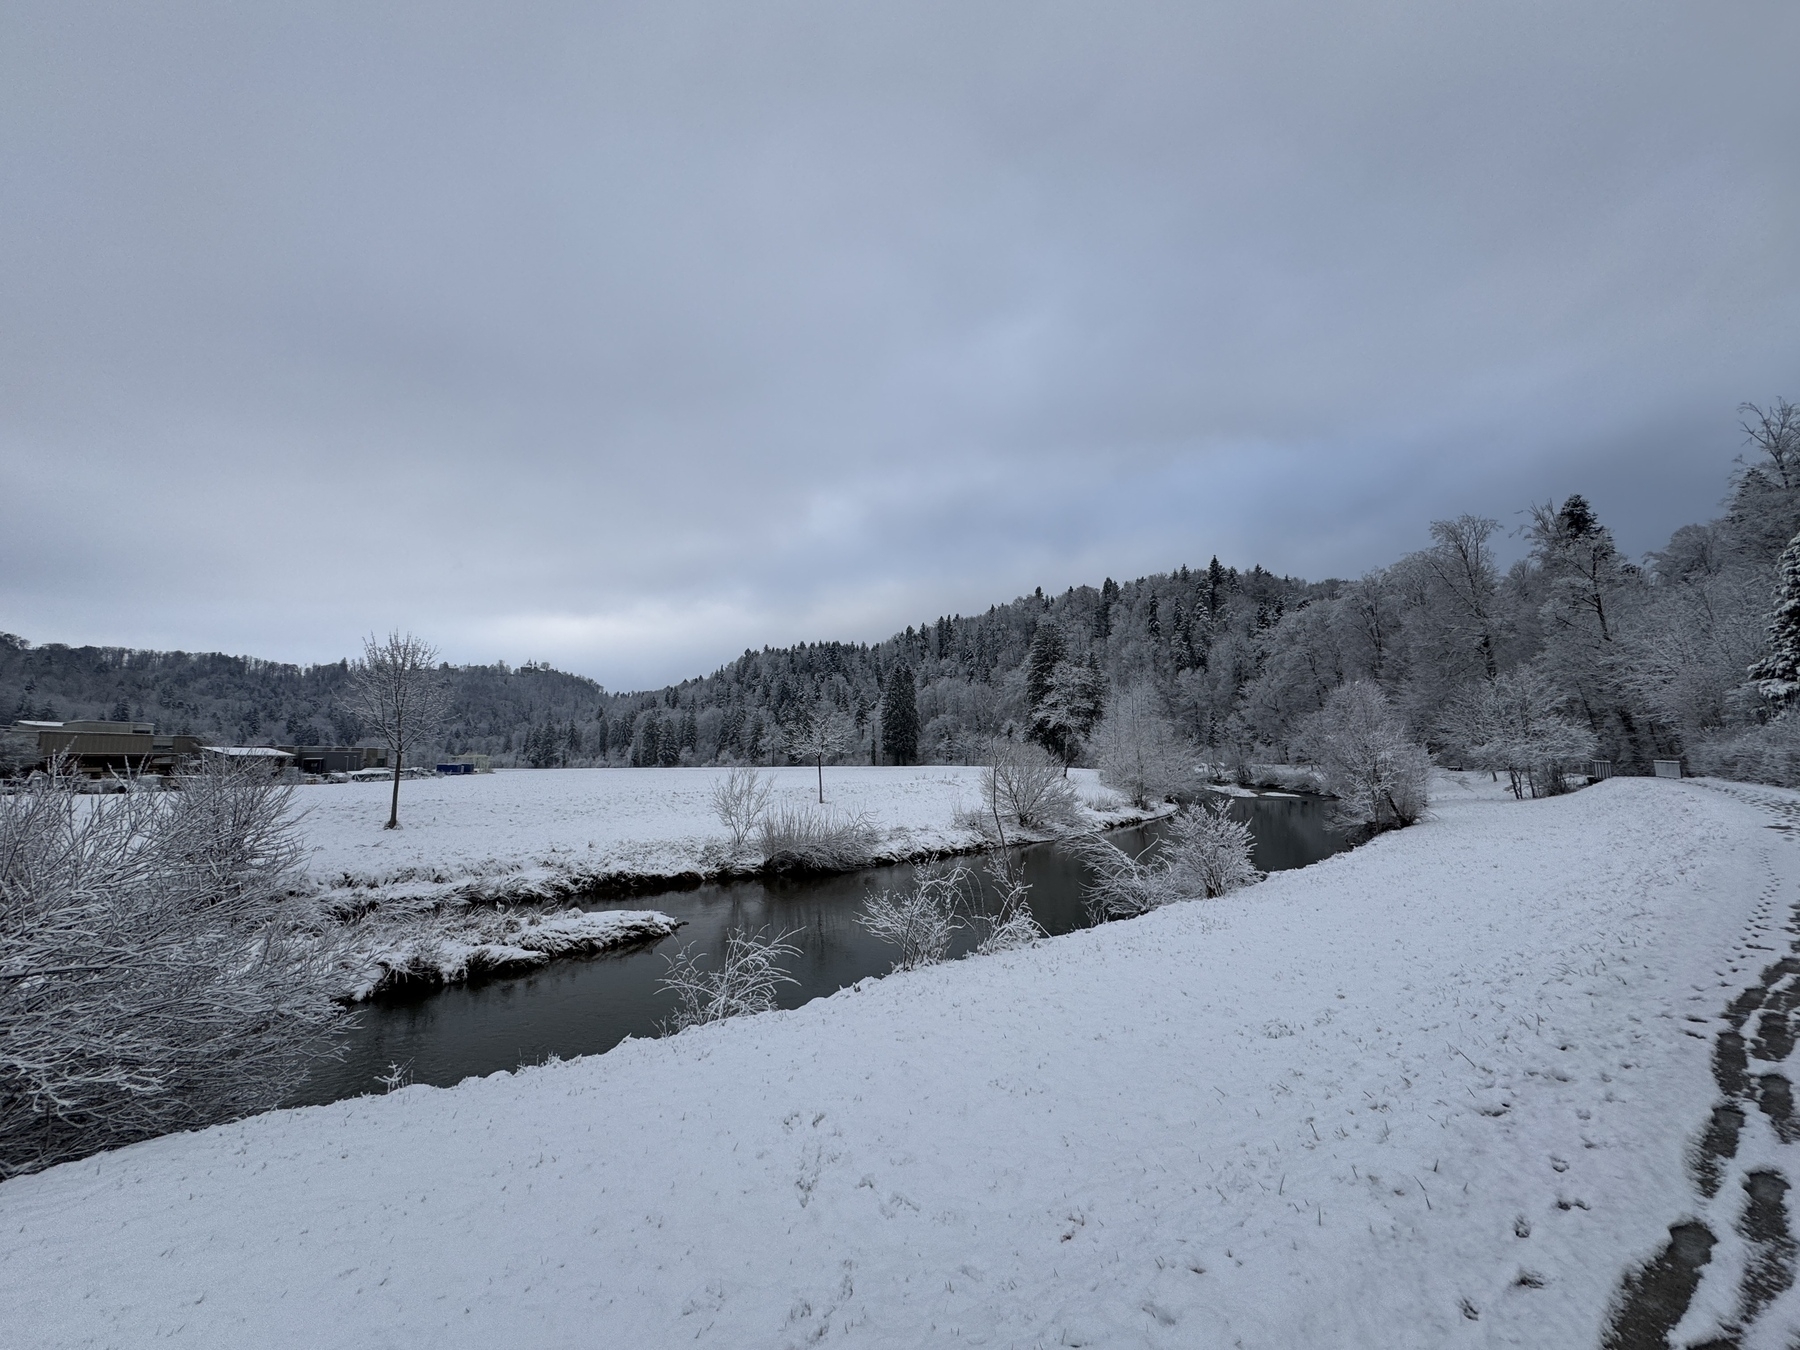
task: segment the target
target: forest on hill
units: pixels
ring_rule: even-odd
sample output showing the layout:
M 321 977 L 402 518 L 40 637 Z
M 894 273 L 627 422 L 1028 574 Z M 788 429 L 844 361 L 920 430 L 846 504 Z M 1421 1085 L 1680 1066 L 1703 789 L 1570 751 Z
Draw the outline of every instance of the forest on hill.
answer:
M 842 732 L 828 741 L 830 758 L 979 762 L 993 737 L 1037 738 L 1077 758 L 1095 719 L 1129 695 L 1216 762 L 1305 759 L 1307 734 L 1334 688 L 1361 679 L 1378 685 L 1428 747 L 1453 759 L 1469 741 L 1476 706 L 1498 689 L 1523 715 L 1564 717 L 1590 730 L 1594 754 L 1629 772 L 1658 757 L 1687 755 L 1697 767 L 1786 782 L 1800 772 L 1800 740 L 1787 717 L 1782 671 L 1800 657 L 1769 638 L 1781 589 L 1783 552 L 1800 529 L 1800 409 L 1785 401 L 1744 411 L 1748 449 L 1731 480 L 1722 516 L 1678 529 L 1662 550 L 1628 559 L 1584 496 L 1527 511 L 1527 556 L 1504 570 L 1496 562 L 1497 521 L 1470 515 L 1431 524 L 1432 545 L 1355 580 L 1306 581 L 1218 562 L 1047 595 L 1040 590 L 975 615 L 941 615 L 874 644 L 824 642 L 746 652 L 711 674 L 652 691 L 620 693 L 541 663 L 443 666 L 450 711 L 429 754 L 488 754 L 500 765 L 771 763 L 799 757 L 806 730 L 828 720 Z M 0 710 L 15 718 L 106 718 L 154 721 L 160 729 L 241 743 L 352 743 L 365 732 L 347 709 L 348 662 L 303 667 L 246 657 L 43 644 L 0 634 Z

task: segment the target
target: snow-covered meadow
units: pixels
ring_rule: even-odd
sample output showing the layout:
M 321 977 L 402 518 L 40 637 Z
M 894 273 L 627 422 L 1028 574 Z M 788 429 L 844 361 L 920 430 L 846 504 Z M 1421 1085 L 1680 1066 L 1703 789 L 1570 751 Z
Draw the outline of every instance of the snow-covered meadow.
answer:
M 1800 895 L 1800 860 L 1765 808 L 1692 783 L 1617 779 L 1571 797 L 1517 804 L 1474 777 L 1443 782 L 1431 821 L 1218 901 L 1181 903 L 1144 918 L 861 985 L 802 1007 L 443 1090 L 419 1087 L 153 1141 L 0 1185 L 0 1276 L 18 1344 L 748 1345 L 863 1344 L 1594 1347 L 1623 1272 L 1661 1249 L 1675 1220 L 1702 1215 L 1721 1241 L 1684 1335 L 1729 1312 L 1747 1244 L 1732 1231 L 1745 1192 L 1735 1172 L 1704 1202 L 1683 1167 L 1718 1095 L 1708 1062 L 1726 1001 L 1789 945 L 1781 930 Z M 1751 1109 L 1738 1155 L 1790 1170 L 1770 1123 Z M 1757 1327 L 1794 1327 L 1800 1308 L 1789 1292 Z
M 605 885 L 633 885 L 721 869 L 729 836 L 712 809 L 712 792 L 727 770 L 714 768 L 524 770 L 412 781 L 401 784 L 401 830 L 385 831 L 389 785 L 360 783 L 303 786 L 295 790 L 310 874 L 323 889 L 374 891 L 387 900 L 452 898 L 546 900 Z M 866 814 L 883 838 L 873 863 L 976 848 L 981 835 L 957 821 L 957 814 L 982 808 L 981 768 L 964 766 L 883 767 L 853 766 L 824 769 L 825 809 L 842 815 Z M 1083 829 L 1141 818 L 1088 770 L 1071 770 L 1079 799 L 1089 808 Z M 775 804 L 817 805 L 818 776 L 812 767 L 763 769 L 776 785 Z

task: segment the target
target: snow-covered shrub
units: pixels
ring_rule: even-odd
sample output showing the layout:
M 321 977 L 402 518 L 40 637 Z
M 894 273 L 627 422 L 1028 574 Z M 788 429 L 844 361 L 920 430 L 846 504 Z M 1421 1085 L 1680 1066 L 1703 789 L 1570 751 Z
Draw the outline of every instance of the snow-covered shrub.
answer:
M 1731 736 L 1723 736 L 1694 745 L 1688 755 L 1692 770 L 1701 774 L 1788 787 L 1800 787 L 1800 718 L 1790 711 L 1765 724 L 1754 726 Z
M 1264 877 L 1252 864 L 1252 839 L 1248 825 L 1233 818 L 1226 803 L 1207 803 L 1182 812 L 1171 822 L 1159 848 L 1160 859 L 1166 867 L 1171 882 L 1179 893 L 1199 898 L 1216 898 Z
M 1415 823 L 1425 812 L 1431 763 L 1428 752 L 1413 738 L 1378 686 L 1368 681 L 1355 681 L 1335 689 L 1300 741 L 1317 766 L 1326 790 L 1337 799 L 1333 813 L 1338 826 L 1353 834 L 1370 834 Z
M 844 871 L 864 866 L 872 860 L 880 844 L 880 833 L 866 814 L 844 815 L 803 806 L 781 805 L 766 812 L 758 825 L 758 846 L 767 865 L 776 869 L 810 871 Z
M 868 900 L 857 922 L 879 939 L 900 948 L 892 969 L 903 970 L 936 963 L 946 958 L 956 933 L 969 928 L 981 935 L 974 951 L 988 955 L 1026 945 L 1046 936 L 1029 907 L 1029 888 L 1020 870 L 1003 851 L 994 851 L 984 868 L 994 895 L 986 900 L 973 872 L 963 865 L 922 870 L 911 889 L 882 892 Z
M 765 777 L 752 767 L 734 767 L 716 783 L 711 796 L 711 804 L 718 819 L 732 833 L 732 848 L 734 853 L 741 851 L 767 811 L 774 788 L 773 780 Z
M 1251 840 L 1247 826 L 1232 819 L 1224 803 L 1191 808 L 1171 821 L 1167 835 L 1136 858 L 1097 834 L 1073 842 L 1077 858 L 1095 875 L 1084 898 L 1090 917 L 1097 922 L 1135 917 L 1177 900 L 1217 898 L 1263 878 L 1251 863 Z
M 1047 935 L 1031 911 L 1029 903 L 1029 884 L 1024 881 L 1022 869 L 1009 854 L 996 849 L 991 855 L 984 869 L 994 892 L 994 904 L 990 907 L 977 907 L 972 916 L 978 927 L 985 928 L 985 934 L 976 947 L 977 954 L 992 954 L 1028 945 Z
M 996 740 L 990 748 L 990 761 L 981 778 L 984 804 L 990 816 L 997 815 L 1027 829 L 1053 828 L 1079 819 L 1079 805 L 1061 763 L 1036 743 Z
M 664 1026 L 672 1033 L 696 1026 L 775 1009 L 779 985 L 797 983 L 781 963 L 800 954 L 800 949 L 790 941 L 794 932 L 771 936 L 733 931 L 727 935 L 724 957 L 717 970 L 707 970 L 686 944 L 668 959 L 669 973 L 658 983 L 675 994 L 678 1008 Z
M 1185 743 L 1162 711 L 1157 695 L 1146 686 L 1138 686 L 1118 691 L 1108 704 L 1106 714 L 1094 731 L 1092 745 L 1101 781 L 1127 795 L 1137 808 L 1145 809 L 1192 785 L 1198 768 L 1192 747 Z
M 967 869 L 959 865 L 949 869 L 921 871 L 911 889 L 882 892 L 869 898 L 857 922 L 880 940 L 900 948 L 892 969 L 905 970 L 943 961 L 956 932 L 964 926 L 961 914 L 965 904 L 964 889 L 971 877 Z
M 290 892 L 297 881 L 288 792 L 265 775 L 214 762 L 183 778 L 182 792 L 86 796 L 68 775 L 54 772 L 0 799 L 0 1177 L 28 1171 L 136 1139 L 202 1126 L 271 1107 L 287 1096 L 345 1021 L 332 993 L 332 968 L 317 943 L 292 941 L 292 925 L 313 917 Z

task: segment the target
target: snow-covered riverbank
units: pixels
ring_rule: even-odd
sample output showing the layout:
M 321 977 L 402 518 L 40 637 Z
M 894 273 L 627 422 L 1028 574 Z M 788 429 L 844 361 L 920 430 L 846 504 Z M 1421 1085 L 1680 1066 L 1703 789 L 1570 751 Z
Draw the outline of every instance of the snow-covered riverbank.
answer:
M 1785 950 L 1800 864 L 1766 809 L 1690 783 L 1618 779 L 1568 798 L 1516 804 L 1476 777 L 1444 785 L 1429 823 L 1226 898 L 872 983 L 799 1008 L 445 1090 L 420 1087 L 151 1142 L 0 1185 L 0 1282 L 19 1344 L 319 1345 L 890 1345 L 1595 1346 L 1624 1271 L 1661 1250 L 1671 1224 L 1700 1210 L 1683 1163 L 1718 1099 L 1709 1061 L 1727 1000 Z M 1739 1154 L 1781 1167 L 1785 1147 L 1751 1109 Z M 1743 1187 L 1731 1176 L 1710 1219 L 1724 1261 Z M 1790 1293 L 1758 1325 L 1793 1325 Z
M 308 872 L 329 897 L 348 905 L 451 900 L 546 902 L 597 889 L 637 889 L 674 878 L 720 875 L 729 865 L 727 833 L 712 811 L 711 795 L 725 769 L 698 768 L 515 771 L 403 783 L 400 831 L 384 831 L 389 787 L 365 782 L 296 788 Z M 982 806 L 981 768 L 964 766 L 884 767 L 828 767 L 824 773 L 826 808 L 842 815 L 864 814 L 882 837 L 872 865 L 981 847 L 981 835 L 957 818 Z M 1144 818 L 1086 769 L 1070 772 L 1084 812 L 1078 829 L 1125 824 Z M 816 804 L 818 779 L 811 768 L 763 769 L 776 784 L 775 803 Z

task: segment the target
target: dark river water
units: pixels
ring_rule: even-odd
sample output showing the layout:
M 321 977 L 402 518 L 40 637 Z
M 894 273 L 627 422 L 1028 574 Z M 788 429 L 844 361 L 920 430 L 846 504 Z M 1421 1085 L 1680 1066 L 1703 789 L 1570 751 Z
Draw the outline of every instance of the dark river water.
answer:
M 686 922 L 677 935 L 654 945 L 589 959 L 559 961 L 531 975 L 381 997 L 361 1005 L 342 1060 L 320 1065 L 293 1104 L 325 1102 L 380 1089 L 376 1078 L 392 1064 L 407 1066 L 414 1082 L 442 1085 L 542 1060 L 551 1053 L 566 1057 L 605 1052 L 628 1036 L 654 1037 L 675 1007 L 673 997 L 657 985 L 667 970 L 666 955 L 687 944 L 697 952 L 718 953 L 729 930 L 792 932 L 802 954 L 787 965 L 797 984 L 781 986 L 780 1006 L 794 1007 L 891 968 L 896 949 L 874 939 L 855 922 L 866 894 L 910 886 L 915 869 L 907 864 L 838 876 L 739 881 L 583 905 L 590 909 L 658 910 Z M 1342 843 L 1326 824 L 1327 803 L 1307 797 L 1261 796 L 1231 799 L 1232 813 L 1252 827 L 1255 865 L 1266 872 L 1304 866 L 1341 850 Z M 1088 925 L 1082 902 L 1086 872 L 1059 844 L 1018 848 L 1036 919 L 1051 936 Z M 1135 854 L 1155 842 L 1161 825 L 1114 831 L 1108 838 Z M 951 956 L 963 955 L 977 938 L 965 932 Z M 973 869 L 981 860 L 961 859 Z

